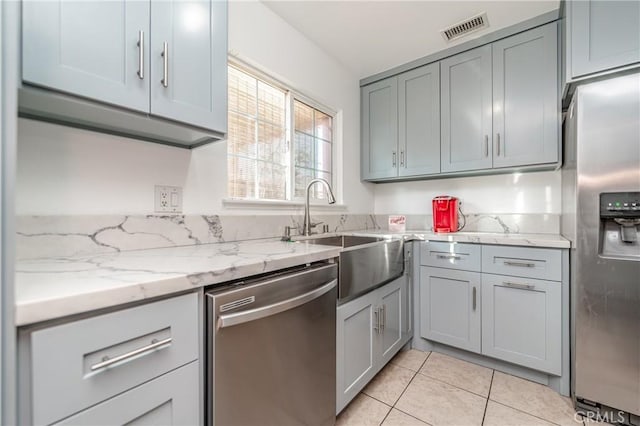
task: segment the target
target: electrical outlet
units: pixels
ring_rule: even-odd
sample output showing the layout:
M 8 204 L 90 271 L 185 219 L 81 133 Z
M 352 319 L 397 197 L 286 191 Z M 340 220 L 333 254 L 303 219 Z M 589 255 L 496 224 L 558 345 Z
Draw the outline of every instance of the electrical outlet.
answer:
M 166 212 L 173 213 L 182 213 L 182 187 L 155 185 L 155 212 L 166 213 Z

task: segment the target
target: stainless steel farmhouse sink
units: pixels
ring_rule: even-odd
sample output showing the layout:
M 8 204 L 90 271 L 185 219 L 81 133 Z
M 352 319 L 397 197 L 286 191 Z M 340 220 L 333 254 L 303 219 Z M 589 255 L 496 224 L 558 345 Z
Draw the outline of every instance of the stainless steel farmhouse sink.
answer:
M 318 244 L 344 247 L 339 256 L 339 273 L 338 294 L 339 304 L 350 300 L 402 275 L 404 268 L 403 240 L 397 239 L 387 239 L 380 237 L 343 235 L 345 236 L 331 236 L 300 240 L 299 243 Z

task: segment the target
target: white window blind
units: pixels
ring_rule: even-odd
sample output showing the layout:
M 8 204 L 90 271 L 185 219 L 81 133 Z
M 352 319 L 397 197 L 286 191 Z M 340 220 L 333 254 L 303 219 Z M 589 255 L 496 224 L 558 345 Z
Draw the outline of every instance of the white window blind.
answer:
M 307 99 L 301 100 L 292 91 L 270 82 L 244 69 L 229 65 L 228 92 L 229 103 L 228 118 L 228 193 L 231 198 L 255 200 L 287 200 L 302 199 L 308 182 L 315 177 L 320 177 L 332 184 L 332 165 L 333 117 L 331 113 L 322 110 Z M 310 196 L 316 199 L 326 199 L 326 192 L 320 185 L 315 185 Z

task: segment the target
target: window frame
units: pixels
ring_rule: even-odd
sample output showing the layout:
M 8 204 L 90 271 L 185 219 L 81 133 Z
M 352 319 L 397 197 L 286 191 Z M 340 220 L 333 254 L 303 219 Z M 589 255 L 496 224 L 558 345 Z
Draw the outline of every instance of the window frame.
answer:
M 268 74 L 255 66 L 230 56 L 227 65 L 235 68 L 284 92 L 285 92 L 285 143 L 287 148 L 289 162 L 288 181 L 286 185 L 286 200 L 271 199 L 234 197 L 229 195 L 229 170 L 227 169 L 226 189 L 227 197 L 223 200 L 223 204 L 228 207 L 267 207 L 284 208 L 302 205 L 306 202 L 304 197 L 295 198 L 295 124 L 294 103 L 298 101 L 331 117 L 332 121 L 331 156 L 331 179 L 330 184 L 336 200 L 341 200 L 341 192 L 337 186 L 338 178 L 337 145 L 340 138 L 338 130 L 339 112 L 312 98 L 290 85 L 284 83 Z M 311 198 L 310 203 L 315 206 L 329 206 L 340 209 L 347 208 L 339 202 L 333 205 L 328 205 L 325 200 Z M 227 147 L 225 160 L 228 165 L 229 152 Z

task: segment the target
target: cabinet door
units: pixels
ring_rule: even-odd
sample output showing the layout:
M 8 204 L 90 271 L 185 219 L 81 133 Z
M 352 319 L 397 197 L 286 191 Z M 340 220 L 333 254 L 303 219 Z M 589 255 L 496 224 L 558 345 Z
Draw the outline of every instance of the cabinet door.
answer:
M 636 1 L 568 1 L 568 17 L 570 24 L 570 37 L 571 73 L 573 77 L 577 77 L 634 63 L 640 61 L 640 2 Z
M 27 0 L 22 3 L 22 75 L 24 82 L 148 113 L 149 109 L 149 4 L 141 1 L 121 0 L 93 2 L 89 1 L 33 1 Z M 142 46 L 137 45 L 143 39 Z
M 442 139 L 441 166 L 443 172 L 451 172 L 492 168 L 492 110 L 491 45 L 486 45 L 448 58 L 440 62 L 441 76 L 441 125 Z
M 61 425 L 134 425 L 138 426 L 147 425 L 197 425 L 200 419 L 199 390 L 199 371 L 198 362 L 193 362 L 187 365 L 128 391 L 70 417 L 56 424 Z
M 493 167 L 508 167 L 556 162 L 558 158 L 559 144 L 559 125 L 560 109 L 558 97 L 558 82 L 557 25 L 555 22 L 499 41 L 493 44 L 493 125 L 494 134 Z
M 206 0 L 152 0 L 151 5 L 151 114 L 221 132 L 226 132 L 227 102 L 227 2 Z
M 376 301 L 376 292 L 371 292 L 337 308 L 337 337 L 336 347 L 337 357 L 336 361 L 337 377 L 337 414 L 341 411 L 376 374 L 374 350 L 376 344 L 374 332 L 374 312 L 377 308 Z
M 408 176 L 432 174 L 440 172 L 440 92 L 439 64 L 435 63 L 398 75 L 398 88 L 399 92 L 398 105 L 399 129 L 399 176 Z
M 421 337 L 474 352 L 480 352 L 481 347 L 480 330 L 481 321 L 480 308 L 480 273 L 443 269 L 444 268 L 421 267 L 420 288 L 420 329 Z
M 557 375 L 561 375 L 561 315 L 562 303 L 560 282 L 546 281 L 487 274 L 482 274 L 482 353 L 500 359 Z
M 406 278 L 403 276 L 378 289 L 380 299 L 379 303 L 380 327 L 380 362 L 379 367 L 384 366 L 400 349 L 403 343 L 402 321 L 403 315 L 404 295 L 404 291 Z
M 398 156 L 397 147 L 398 137 L 397 133 L 398 123 L 397 108 L 398 104 L 397 89 L 397 77 L 387 79 L 361 88 L 362 132 L 362 179 L 376 179 L 388 177 L 395 177 L 397 173 Z

